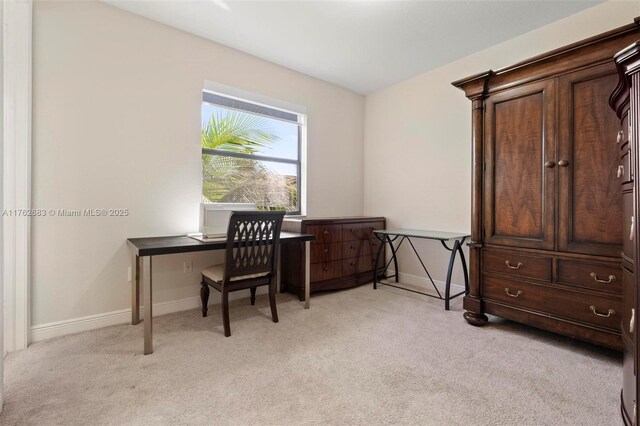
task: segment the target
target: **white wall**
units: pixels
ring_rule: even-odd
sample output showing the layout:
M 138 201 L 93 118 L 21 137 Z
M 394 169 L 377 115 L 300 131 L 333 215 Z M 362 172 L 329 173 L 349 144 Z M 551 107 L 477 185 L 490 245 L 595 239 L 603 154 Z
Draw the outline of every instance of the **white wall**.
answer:
M 308 114 L 308 215 L 359 215 L 363 209 L 363 140 L 364 100 L 363 96 L 97 2 L 38 2 L 34 4 L 33 78 L 33 209 L 129 208 L 130 216 L 124 218 L 38 217 L 33 219 L 32 322 L 34 326 L 128 308 L 131 289 L 126 277 L 130 258 L 124 241 L 128 237 L 184 234 L 197 229 L 201 185 L 200 118 L 201 90 L 206 79 L 306 107 Z M 173 256 L 154 259 L 154 303 L 198 296 L 199 270 L 220 256 L 206 254 Z M 194 260 L 194 273 L 182 273 L 183 260 Z
M 471 145 L 471 103 L 461 91 L 451 86 L 451 81 L 491 69 L 496 69 L 632 22 L 634 17 L 640 15 L 640 2 L 634 0 L 625 2 L 617 1 L 604 3 L 416 77 L 367 96 L 365 102 L 365 146 L 364 213 L 387 216 L 389 227 L 420 228 L 469 232 L 470 227 Z M 423 243 L 418 246 L 437 279 L 444 280 L 447 254 L 438 243 Z M 409 251 L 404 250 L 401 254 L 400 270 L 411 274 L 424 275 Z M 454 282 L 462 283 L 461 273 L 454 276 Z

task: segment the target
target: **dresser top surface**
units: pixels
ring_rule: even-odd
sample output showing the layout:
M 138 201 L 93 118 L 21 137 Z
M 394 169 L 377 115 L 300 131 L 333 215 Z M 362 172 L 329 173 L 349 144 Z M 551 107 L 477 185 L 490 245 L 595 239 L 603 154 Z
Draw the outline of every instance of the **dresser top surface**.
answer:
M 285 217 L 285 222 L 296 222 L 301 223 L 303 222 L 307 224 L 312 223 L 322 224 L 323 223 L 345 223 L 362 222 L 381 221 L 385 221 L 385 217 L 361 216 L 352 216 L 330 217 L 311 217 L 301 216 L 299 217 Z

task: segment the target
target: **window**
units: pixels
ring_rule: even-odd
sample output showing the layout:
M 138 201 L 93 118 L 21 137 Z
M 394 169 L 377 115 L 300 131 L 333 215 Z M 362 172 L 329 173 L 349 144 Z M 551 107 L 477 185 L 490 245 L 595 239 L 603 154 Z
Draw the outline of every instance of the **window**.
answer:
M 202 106 L 202 171 L 203 179 L 202 194 L 203 202 L 232 203 L 254 203 L 262 210 L 284 210 L 291 214 L 299 214 L 301 210 L 301 155 L 304 115 L 207 91 L 203 91 Z

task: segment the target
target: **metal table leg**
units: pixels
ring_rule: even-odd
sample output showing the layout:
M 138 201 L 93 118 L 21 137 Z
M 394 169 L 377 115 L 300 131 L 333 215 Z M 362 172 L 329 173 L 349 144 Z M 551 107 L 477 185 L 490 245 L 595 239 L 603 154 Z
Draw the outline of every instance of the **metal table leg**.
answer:
M 465 285 L 465 294 L 468 295 L 469 293 L 469 280 L 468 275 L 467 266 L 463 250 L 462 251 L 462 246 L 466 238 L 465 236 L 460 242 L 458 249 L 460 253 L 460 257 L 463 270 Z
M 450 302 L 450 289 L 453 269 L 455 262 L 456 256 L 459 252 L 465 281 L 465 293 L 469 292 L 468 291 L 468 276 L 464 254 L 462 250 L 462 243 L 467 239 L 463 237 L 461 241 L 455 240 L 454 243 L 453 248 L 449 249 L 445 242 L 441 241 L 442 245 L 451 252 L 447 273 L 447 276 L 445 284 L 445 310 L 449 310 Z M 458 294 L 453 297 L 460 296 Z
M 143 287 L 144 311 L 144 354 L 147 355 L 153 353 L 152 319 L 152 256 L 146 256 L 141 259 L 140 277 Z
M 132 262 L 131 266 L 132 274 L 131 303 L 132 315 L 131 324 L 135 325 L 139 324 L 140 320 L 140 260 L 138 256 L 133 252 L 131 258 Z
M 311 245 L 310 241 L 305 241 L 305 280 L 304 284 L 305 288 L 305 306 L 304 304 L 305 309 L 309 309 L 310 305 L 310 264 L 311 256 L 310 249 Z
M 451 249 L 451 252 L 445 285 L 445 310 L 449 310 L 450 300 L 450 290 L 452 274 L 453 268 L 455 261 L 456 256 L 459 250 L 459 243 L 457 239 L 454 243 L 453 249 Z
M 393 243 L 393 242 L 397 237 L 392 240 L 390 238 L 387 234 L 386 236 L 389 245 L 392 252 L 392 257 L 394 264 L 395 278 L 395 282 L 399 282 L 399 271 L 397 259 L 396 254 L 396 248 L 394 248 Z M 404 236 L 397 247 L 399 248 L 403 241 L 404 241 Z
M 380 245 L 377 253 L 375 262 L 374 266 L 373 279 L 373 288 L 377 290 L 377 288 L 378 266 L 380 257 L 384 250 L 385 243 L 385 239 L 383 239 L 379 238 L 377 234 L 373 234 L 380 240 Z M 386 268 L 385 271 L 386 273 Z

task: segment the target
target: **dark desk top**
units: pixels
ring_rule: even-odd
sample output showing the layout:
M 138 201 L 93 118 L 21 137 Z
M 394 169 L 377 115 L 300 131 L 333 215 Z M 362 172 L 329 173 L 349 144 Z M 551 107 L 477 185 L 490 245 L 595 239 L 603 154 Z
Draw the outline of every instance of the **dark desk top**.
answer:
M 166 236 L 162 237 L 131 238 L 127 239 L 127 244 L 135 251 L 138 256 L 148 256 L 169 254 L 193 252 L 224 249 L 226 246 L 226 238 L 214 239 L 207 242 L 202 242 L 187 236 Z M 283 244 L 295 242 L 302 242 L 315 240 L 315 236 L 311 234 L 304 234 L 288 232 L 281 232 L 279 241 Z
M 386 230 L 374 230 L 373 232 L 380 235 L 401 236 L 430 239 L 445 241 L 470 237 L 470 234 L 464 233 L 457 233 L 438 231 L 407 229 L 388 229 Z

